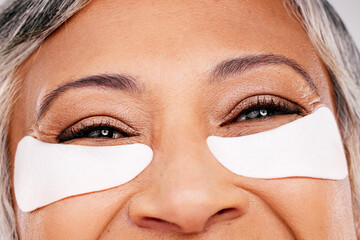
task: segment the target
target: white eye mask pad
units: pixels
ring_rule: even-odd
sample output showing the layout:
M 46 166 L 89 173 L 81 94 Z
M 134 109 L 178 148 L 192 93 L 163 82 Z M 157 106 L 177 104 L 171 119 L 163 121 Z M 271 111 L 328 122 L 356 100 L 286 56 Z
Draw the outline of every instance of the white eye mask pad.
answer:
M 302 118 L 268 131 L 246 136 L 226 138 L 211 136 L 207 139 L 207 143 L 210 150 L 216 158 L 222 165 L 233 173 L 247 177 L 269 179 L 291 177 L 307 177 L 338 180 L 343 179 L 348 175 L 347 164 L 341 139 L 336 122 L 330 110 L 323 106 L 313 113 Z
M 132 144 L 128 145 L 96 147 L 90 146 L 45 143 L 28 136 L 26 136 L 19 142 L 15 158 L 14 177 L 14 186 L 16 199 L 19 207 L 23 212 L 28 212 L 57 201 L 71 196 L 103 190 L 115 187 L 125 183 L 133 179 L 148 166 L 152 159 L 153 154 L 151 148 L 143 144 Z

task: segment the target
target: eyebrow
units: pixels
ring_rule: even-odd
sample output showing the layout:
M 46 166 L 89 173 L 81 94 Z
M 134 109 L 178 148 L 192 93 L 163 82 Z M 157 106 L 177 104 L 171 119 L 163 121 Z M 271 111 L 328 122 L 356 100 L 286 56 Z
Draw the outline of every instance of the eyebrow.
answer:
M 297 73 L 301 75 L 310 86 L 313 90 L 317 91 L 315 85 L 310 75 L 306 72 L 302 66 L 293 60 L 281 55 L 265 54 L 261 54 L 259 55 L 250 55 L 243 57 L 228 60 L 224 61 L 216 66 L 211 72 L 210 82 L 215 82 L 220 79 L 223 79 L 231 75 L 236 74 L 240 74 L 248 70 L 259 67 L 267 65 L 286 65 L 290 67 Z
M 137 81 L 132 77 L 127 75 L 117 74 L 102 74 L 96 75 L 89 76 L 70 82 L 64 84 L 49 93 L 45 96 L 41 102 L 39 110 L 37 116 L 37 121 L 39 121 L 44 114 L 48 109 L 55 99 L 68 90 L 76 88 L 93 87 L 103 88 L 103 89 L 107 88 L 129 92 L 134 93 L 140 93 L 140 89 L 137 84 Z
M 258 55 L 252 55 L 226 60 L 217 65 L 211 72 L 210 79 L 209 77 L 210 82 L 215 82 L 221 79 L 223 79 L 234 74 L 240 74 L 252 69 L 266 65 L 286 65 L 290 67 L 304 78 L 311 88 L 316 91 L 315 85 L 309 74 L 297 63 L 293 60 L 281 55 L 265 54 Z M 48 109 L 55 99 L 68 90 L 76 88 L 93 87 L 103 88 L 103 89 L 107 88 L 140 94 L 141 90 L 138 85 L 136 79 L 128 75 L 116 74 L 99 74 L 85 77 L 71 82 L 66 83 L 57 88 L 46 95 L 41 102 L 37 117 L 38 122 Z

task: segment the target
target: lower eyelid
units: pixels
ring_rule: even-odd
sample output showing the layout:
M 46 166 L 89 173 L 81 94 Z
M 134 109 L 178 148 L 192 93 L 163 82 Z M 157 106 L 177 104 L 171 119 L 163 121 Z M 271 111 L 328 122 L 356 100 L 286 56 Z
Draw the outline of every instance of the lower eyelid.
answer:
M 254 120 L 236 122 L 226 127 L 226 131 L 224 131 L 222 136 L 232 137 L 236 137 L 248 135 L 257 133 L 270 130 L 291 122 L 296 120 L 300 118 L 302 118 L 302 116 L 294 114 L 290 115 L 276 115 L 271 118 L 271 122 L 270 120 L 265 118 L 253 119 Z

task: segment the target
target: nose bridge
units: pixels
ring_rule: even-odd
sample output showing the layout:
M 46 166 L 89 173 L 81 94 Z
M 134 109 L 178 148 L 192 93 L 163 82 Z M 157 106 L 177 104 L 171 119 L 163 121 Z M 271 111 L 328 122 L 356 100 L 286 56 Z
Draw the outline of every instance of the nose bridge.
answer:
M 196 119 L 186 118 L 186 120 L 180 121 L 168 121 L 171 123 L 164 124 L 158 140 L 158 150 L 155 149 L 153 161 L 157 172 L 161 173 L 154 176 L 157 182 L 158 190 L 162 192 L 172 193 L 163 197 L 171 196 L 173 201 L 181 201 L 185 203 L 184 199 L 180 199 L 196 194 L 200 198 L 202 194 L 206 194 L 206 190 L 212 187 L 216 181 L 216 167 L 217 163 L 212 158 L 205 141 L 205 136 L 200 128 L 194 127 L 200 125 Z
M 166 179 L 169 181 L 171 178 L 171 183 L 180 185 L 185 188 L 195 187 L 196 185 L 200 185 L 206 179 L 214 179 L 209 176 L 213 175 L 216 168 L 216 162 L 209 150 L 206 143 L 206 132 L 204 128 L 204 124 L 196 115 L 195 110 L 191 110 L 191 107 L 183 106 L 187 111 L 179 116 L 172 114 L 161 124 L 161 130 L 158 137 L 156 137 L 154 157 L 153 161 L 156 166 L 157 170 L 161 172 L 161 175 L 158 175 L 159 181 Z M 184 117 L 184 114 L 191 115 L 188 117 Z M 186 184 L 186 182 L 192 182 L 192 184 Z
M 213 187 L 219 179 L 216 173 L 217 168 L 217 164 L 212 158 L 211 154 L 207 154 L 206 150 L 207 148 L 205 141 L 198 140 L 200 142 L 190 141 L 176 141 L 172 147 L 157 153 L 155 153 L 156 162 L 158 162 L 158 171 L 162 174 L 156 175 L 156 180 L 159 184 L 160 190 L 173 193 L 172 197 L 181 198 L 196 192 L 196 193 L 200 198 L 200 194 L 205 194 L 207 190 Z M 176 195 L 181 192 L 181 196 L 176 196 Z
M 235 189 L 225 178 L 224 170 L 210 152 L 206 144 L 205 134 L 200 130 L 196 132 L 196 120 L 191 120 L 187 119 L 175 127 L 173 122 L 170 124 L 164 124 L 160 134 L 157 140 L 157 147 L 154 148 L 154 157 L 151 168 L 153 172 L 152 177 L 152 183 L 150 189 L 140 194 L 131 203 L 129 211 L 130 218 L 139 226 L 154 229 L 190 233 L 203 231 L 206 227 L 212 224 L 227 221 L 241 216 L 247 207 L 248 203 L 246 196 L 239 189 Z

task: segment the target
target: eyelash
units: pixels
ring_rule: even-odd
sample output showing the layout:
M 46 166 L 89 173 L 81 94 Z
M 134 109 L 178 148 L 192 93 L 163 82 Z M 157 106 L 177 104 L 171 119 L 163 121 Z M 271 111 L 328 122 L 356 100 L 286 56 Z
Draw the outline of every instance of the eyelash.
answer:
M 282 98 L 270 95 L 264 95 L 262 96 L 255 96 L 248 98 L 237 104 L 224 120 L 221 126 L 244 121 L 249 121 L 269 118 L 276 115 L 284 115 L 291 114 L 304 115 L 304 110 L 296 104 Z M 73 126 L 66 129 L 61 133 L 57 139 L 59 143 L 69 141 L 78 138 L 127 138 L 140 135 L 127 126 L 122 126 L 127 124 L 120 124 L 121 126 L 118 126 L 110 120 L 106 120 L 99 123 L 91 122 L 87 124 L 80 123 L 78 127 Z
M 304 115 L 304 110 L 298 105 L 282 98 L 270 95 L 265 95 L 261 96 L 254 96 L 247 99 L 239 103 L 227 116 L 221 126 L 238 122 L 269 118 L 276 115 L 286 115 L 291 114 Z
M 89 124 L 81 124 L 77 127 L 70 127 L 63 131 L 57 139 L 59 143 L 69 141 L 78 138 L 126 138 L 131 137 L 139 135 L 133 131 L 128 131 L 122 130 L 122 128 L 118 126 L 114 126 L 110 121 L 102 121 L 98 123 L 93 122 Z

